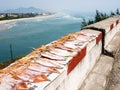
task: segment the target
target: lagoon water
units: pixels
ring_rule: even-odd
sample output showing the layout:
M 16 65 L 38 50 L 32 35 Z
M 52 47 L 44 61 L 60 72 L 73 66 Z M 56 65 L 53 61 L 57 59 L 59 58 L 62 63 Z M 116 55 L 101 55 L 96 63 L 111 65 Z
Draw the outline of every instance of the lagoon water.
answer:
M 38 19 L 23 21 L 13 22 L 7 25 L 8 27 L 8 29 L 6 30 L 0 31 L 0 62 L 3 62 L 7 60 L 10 60 L 10 44 L 12 45 L 13 55 L 14 58 L 18 56 L 25 55 L 32 51 L 33 49 L 49 43 L 61 37 L 66 35 L 66 34 L 75 32 L 80 30 L 81 26 L 81 22 L 83 17 L 87 19 L 93 19 L 94 14 L 93 13 L 89 13 L 71 14 L 71 15 L 63 13 L 61 13 L 55 16 L 55 17 L 43 19 Z

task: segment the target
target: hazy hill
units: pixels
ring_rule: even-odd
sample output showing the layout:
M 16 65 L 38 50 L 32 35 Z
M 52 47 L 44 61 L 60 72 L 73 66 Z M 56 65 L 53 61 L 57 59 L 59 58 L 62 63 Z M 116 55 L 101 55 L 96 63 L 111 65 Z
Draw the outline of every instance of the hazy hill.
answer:
M 2 11 L 0 11 L 0 13 L 37 13 L 46 12 L 43 10 L 38 8 L 32 7 L 30 7 L 26 8 L 22 7 L 20 8 L 14 9 L 10 9 Z

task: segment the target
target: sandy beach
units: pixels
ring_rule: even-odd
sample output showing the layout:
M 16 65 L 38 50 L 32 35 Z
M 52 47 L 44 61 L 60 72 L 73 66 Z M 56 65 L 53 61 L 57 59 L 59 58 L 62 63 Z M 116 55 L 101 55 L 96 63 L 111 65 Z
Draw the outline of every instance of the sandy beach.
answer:
M 39 16 L 27 18 L 14 19 L 10 20 L 4 20 L 0 21 L 0 31 L 4 30 L 8 28 L 7 25 L 8 24 L 12 22 L 23 21 L 23 20 L 27 20 L 40 19 L 48 18 L 56 16 L 54 15 L 56 14 L 53 14 L 49 15 Z

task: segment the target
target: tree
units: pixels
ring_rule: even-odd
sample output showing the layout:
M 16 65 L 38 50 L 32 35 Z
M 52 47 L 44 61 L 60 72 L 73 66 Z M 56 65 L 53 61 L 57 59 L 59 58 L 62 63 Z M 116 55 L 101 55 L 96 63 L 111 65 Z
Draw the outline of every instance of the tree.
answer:
M 119 9 L 117 7 L 116 14 L 119 15 L 120 14 Z
M 96 22 L 100 21 L 101 19 L 101 13 L 97 10 L 96 9 L 95 21 Z
M 81 27 L 87 26 L 88 25 L 88 21 L 87 23 L 84 17 L 81 23 Z
M 115 14 L 115 13 L 111 11 L 111 15 L 109 16 L 114 16 Z
M 8 14 L 5 14 L 5 18 L 7 19 L 9 17 Z
M 95 19 L 94 20 L 90 20 L 86 21 L 83 17 L 83 21 L 81 23 L 81 27 L 82 27 L 92 24 L 96 22 L 98 22 L 105 19 L 109 17 L 106 13 L 99 12 L 97 9 L 96 12 Z
M 93 24 L 95 22 L 93 20 L 89 20 L 88 23 L 88 25 Z

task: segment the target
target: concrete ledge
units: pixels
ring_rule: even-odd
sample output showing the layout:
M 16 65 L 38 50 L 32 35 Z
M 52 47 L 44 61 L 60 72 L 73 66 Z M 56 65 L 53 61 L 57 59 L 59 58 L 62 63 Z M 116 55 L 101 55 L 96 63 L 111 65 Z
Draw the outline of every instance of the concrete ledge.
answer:
M 59 78 L 59 77 L 44 88 L 44 90 L 78 90 L 79 87 L 83 82 L 87 76 L 94 66 L 101 54 L 101 46 L 102 44 L 101 39 L 98 44 L 95 44 L 96 40 L 94 40 L 90 42 L 87 46 L 86 54 L 84 58 L 80 61 L 72 71 L 67 75 L 66 71 L 64 71 L 64 74 L 62 74 L 59 76 L 63 78 Z M 92 48 L 87 48 L 90 47 L 91 47 L 92 45 Z M 99 33 L 98 30 L 97 33 Z M 96 55 L 96 56 L 93 55 L 97 54 Z M 73 84 L 74 83 L 76 84 Z
M 105 48 L 106 50 L 110 52 L 114 52 L 119 48 L 120 44 L 120 30 L 119 33 L 118 31 L 110 42 Z
M 106 37 L 102 39 L 104 39 L 104 40 L 103 44 L 104 42 L 104 48 L 107 46 L 112 39 L 116 33 L 117 32 L 119 31 L 120 27 L 120 22 L 119 24 L 120 18 L 119 20 L 120 16 L 113 16 L 115 17 L 111 17 L 107 19 L 101 21 L 94 24 L 89 25 L 83 28 L 83 30 L 86 29 L 92 29 L 97 31 L 101 31 L 103 35 L 103 37 Z

